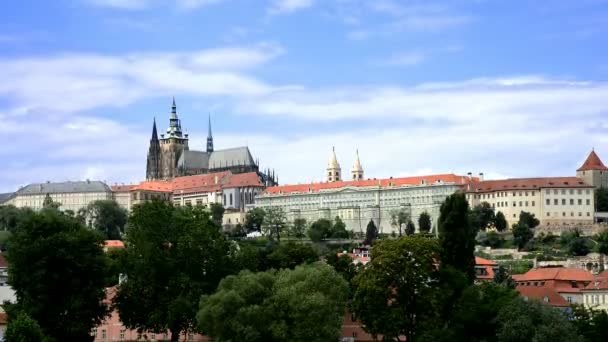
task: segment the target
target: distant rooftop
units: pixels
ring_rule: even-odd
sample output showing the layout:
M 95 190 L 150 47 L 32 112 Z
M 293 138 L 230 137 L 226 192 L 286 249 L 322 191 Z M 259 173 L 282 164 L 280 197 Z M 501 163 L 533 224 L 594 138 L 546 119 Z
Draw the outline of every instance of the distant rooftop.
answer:
M 0 205 L 1 205 L 6 201 L 10 199 L 14 194 L 15 193 L 0 193 Z
M 30 195 L 52 193 L 84 193 L 107 192 L 111 192 L 110 187 L 101 181 L 90 181 L 77 181 L 57 182 L 37 183 L 28 185 L 19 189 L 16 193 L 18 195 Z

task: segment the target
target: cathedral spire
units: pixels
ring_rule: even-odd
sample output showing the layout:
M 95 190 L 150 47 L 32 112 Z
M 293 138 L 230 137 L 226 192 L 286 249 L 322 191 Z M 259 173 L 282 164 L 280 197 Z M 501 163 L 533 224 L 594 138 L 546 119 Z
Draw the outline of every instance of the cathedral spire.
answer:
M 341 181 L 341 169 L 339 163 L 338 163 L 335 151 L 335 147 L 332 147 L 332 151 L 328 165 L 326 171 L 326 181 L 328 182 L 332 182 Z
M 154 117 L 153 121 L 153 125 L 151 141 L 158 141 L 158 137 L 156 124 L 155 117 Z
M 352 176 L 352 180 L 363 180 L 363 174 L 364 176 L 363 168 L 362 168 L 359 156 L 358 149 L 357 149 L 352 171 L 351 170 Z
M 173 97 L 172 105 L 171 118 L 172 119 L 177 119 L 177 115 L 176 106 L 175 97 Z
M 208 124 L 208 128 L 207 147 L 207 152 L 210 153 L 214 151 L 213 142 L 212 131 L 210 114 L 209 113 Z

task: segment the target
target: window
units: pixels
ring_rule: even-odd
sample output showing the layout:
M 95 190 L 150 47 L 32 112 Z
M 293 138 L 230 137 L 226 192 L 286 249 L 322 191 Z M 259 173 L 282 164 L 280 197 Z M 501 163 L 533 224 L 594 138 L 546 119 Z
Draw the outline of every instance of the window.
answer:
M 525 196 L 528 196 L 528 192 L 525 192 Z
M 514 196 L 516 196 L 516 193 L 514 192 L 511 194 Z
M 156 335 L 155 333 L 151 333 L 150 337 L 151 339 L 151 341 L 155 341 L 156 339 Z
M 526 201 L 525 202 L 525 206 L 528 207 L 528 203 L 530 202 Z
M 546 205 L 550 205 L 550 201 L 551 203 L 550 199 L 546 199 Z
M 562 199 L 562 205 L 566 205 L 566 199 Z
M 580 212 L 578 212 L 578 216 L 581 217 L 582 215 L 582 213 Z
M 586 194 L 590 194 L 590 190 L 588 188 L 585 192 Z
M 554 191 L 555 196 L 556 195 L 558 194 L 558 190 L 556 188 Z
M 590 199 L 586 199 L 586 205 L 590 205 Z
M 582 199 L 578 199 L 578 205 L 582 205 Z
M 566 215 L 565 211 L 564 213 L 563 211 L 562 216 L 565 217 Z
M 574 189 L 570 189 L 569 193 L 572 195 L 574 194 Z
M 516 218 L 518 216 L 515 214 L 513 214 L 513 217 Z
M 124 341 L 125 337 L 125 329 L 121 329 L 120 334 L 120 341 Z
M 513 205 L 514 208 L 515 206 L 516 208 L 517 204 L 514 200 Z
M 523 195 L 522 192 L 519 192 L 519 196 L 522 196 Z
M 106 337 L 107 333 L 105 329 L 103 329 L 102 332 L 102 340 L 105 341 L 107 337 L 107 335 Z
M 550 194 L 550 190 L 547 189 L 546 192 L 547 196 L 548 195 Z
M 550 212 L 547 212 L 546 215 L 548 218 L 550 216 Z
M 522 203 L 524 202 L 520 201 L 519 202 L 519 206 L 522 207 L 523 206 Z
M 531 204 L 533 206 L 535 206 L 535 201 L 532 201 Z
M 230 194 L 230 204 L 232 207 L 233 203 L 233 196 L 234 195 Z
M 554 205 L 558 205 L 558 199 L 554 199 Z
M 226 205 L 226 196 L 224 193 L 223 198 L 223 204 Z
M 566 190 L 564 189 L 562 189 L 561 192 L 562 195 L 565 195 L 566 194 Z
M 574 212 L 571 212 L 571 217 L 575 216 L 574 215 Z
M 579 188 L 577 192 L 580 196 L 582 194 L 582 190 L 580 189 Z
M 589 217 L 590 216 L 590 212 L 587 212 L 587 216 Z
M 572 297 L 571 296 L 567 296 L 567 301 L 570 303 L 572 303 Z
M 570 205 L 574 205 L 574 199 L 570 199 Z

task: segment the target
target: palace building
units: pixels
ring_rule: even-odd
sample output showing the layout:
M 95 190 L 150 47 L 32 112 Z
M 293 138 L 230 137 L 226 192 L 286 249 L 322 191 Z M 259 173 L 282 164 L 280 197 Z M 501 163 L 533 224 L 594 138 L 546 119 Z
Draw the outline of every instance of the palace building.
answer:
M 321 218 L 332 220 L 337 216 L 343 220 L 348 230 L 364 234 L 368 221 L 373 220 L 378 228 L 378 232 L 389 233 L 398 231 L 398 227 L 391 225 L 391 215 L 394 211 L 405 210 L 416 225 L 421 213 L 426 212 L 430 215 L 435 232 L 441 204 L 446 197 L 462 189 L 464 185 L 479 180 L 472 177 L 449 174 L 383 179 L 364 179 L 364 172 L 357 151 L 349 180 L 342 180 L 342 171 L 334 149 L 333 148 L 326 170 L 326 181 L 319 183 L 288 185 L 270 187 L 256 197 L 255 207 L 282 207 L 286 213 L 288 220 L 292 221 L 296 218 L 305 218 L 309 223 Z
M 152 134 L 147 157 L 146 180 L 168 180 L 176 177 L 229 171 L 234 174 L 254 172 L 258 174 L 266 186 L 278 185 L 278 178 L 273 171 L 268 170 L 261 172 L 259 162 L 254 159 L 248 147 L 246 146 L 215 150 L 211 127 L 211 121 L 209 117 L 206 151 L 190 150 L 188 134 L 183 134 L 181 122 L 178 116 L 174 98 L 168 126 L 165 134 L 161 134 L 159 139 L 155 120 L 153 121 Z

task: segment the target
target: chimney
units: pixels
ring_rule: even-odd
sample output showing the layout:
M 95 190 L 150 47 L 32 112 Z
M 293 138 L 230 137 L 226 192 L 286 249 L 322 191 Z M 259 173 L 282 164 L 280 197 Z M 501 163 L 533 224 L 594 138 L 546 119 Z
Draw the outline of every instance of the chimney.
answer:
M 214 183 L 217 184 L 218 184 L 218 177 L 216 174 L 214 177 Z
M 483 173 L 479 173 L 479 179 L 480 181 L 484 181 L 484 173 L 482 172 Z
M 468 172 L 467 175 L 470 181 L 472 178 L 472 172 Z

